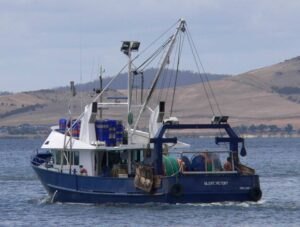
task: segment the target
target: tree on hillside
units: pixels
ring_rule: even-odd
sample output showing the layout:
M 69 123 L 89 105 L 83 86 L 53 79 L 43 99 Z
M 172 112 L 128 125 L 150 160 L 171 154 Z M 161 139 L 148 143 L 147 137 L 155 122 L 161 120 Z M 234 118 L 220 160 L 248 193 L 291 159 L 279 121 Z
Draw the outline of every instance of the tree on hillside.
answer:
M 256 132 L 257 128 L 255 125 L 250 125 L 249 127 L 249 131 L 252 132 Z
M 285 129 L 285 131 L 289 134 L 291 134 L 293 131 L 293 126 L 291 124 L 287 124 L 284 129 Z
M 259 125 L 257 126 L 259 127 L 257 127 L 260 132 L 262 132 L 266 131 L 267 127 L 268 129 L 267 125 L 261 124 Z
M 248 131 L 248 127 L 244 125 L 241 125 L 240 128 L 240 132 L 242 133 L 246 133 Z
M 280 128 L 276 125 L 270 125 L 269 128 L 270 132 L 276 132 L 280 131 Z

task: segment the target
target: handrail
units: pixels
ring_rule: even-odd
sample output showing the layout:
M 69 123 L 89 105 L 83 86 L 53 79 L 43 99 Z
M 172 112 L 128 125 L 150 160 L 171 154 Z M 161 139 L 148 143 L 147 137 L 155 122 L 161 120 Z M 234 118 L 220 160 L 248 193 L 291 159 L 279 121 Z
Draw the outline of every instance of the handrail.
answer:
M 45 158 L 37 157 L 37 155 L 31 155 L 31 163 L 36 164 L 39 166 L 40 165 L 45 164 L 49 164 L 50 160 L 51 162 L 52 156 L 49 160 L 49 158 Z M 41 163 L 37 161 L 39 161 L 44 161 Z
M 40 163 L 36 161 L 35 162 L 32 158 L 31 163 L 33 163 L 39 165 L 44 164 L 42 163 Z M 38 157 L 37 159 L 39 159 Z M 42 160 L 41 158 L 40 160 Z M 45 163 L 47 162 L 43 162 Z
M 231 174 L 236 173 L 238 172 L 234 170 L 232 171 L 184 171 L 180 172 L 183 174 L 187 174 L 191 175 L 196 174 L 204 174 L 202 175 L 209 174 Z
M 185 153 L 189 154 L 200 153 L 229 153 L 233 151 L 227 150 L 204 150 L 202 151 L 173 151 L 169 153 L 177 154 L 181 154 Z
M 208 129 L 224 129 L 229 137 L 215 137 L 216 143 L 217 144 L 221 142 L 229 143 L 229 149 L 231 152 L 232 167 L 235 168 L 234 160 L 238 160 L 238 147 L 239 143 L 243 143 L 244 139 L 238 136 L 233 130 L 228 123 L 224 124 L 163 124 L 158 130 L 156 134 L 153 138 L 150 138 L 150 143 L 154 143 L 154 149 L 156 150 L 157 156 L 156 160 L 153 160 L 155 168 L 155 174 L 159 175 L 163 173 L 162 165 L 163 167 L 162 158 L 163 150 L 162 145 L 165 143 L 177 143 L 177 137 L 169 138 L 163 138 L 164 135 L 167 130 L 178 130 L 191 129 L 195 130 Z

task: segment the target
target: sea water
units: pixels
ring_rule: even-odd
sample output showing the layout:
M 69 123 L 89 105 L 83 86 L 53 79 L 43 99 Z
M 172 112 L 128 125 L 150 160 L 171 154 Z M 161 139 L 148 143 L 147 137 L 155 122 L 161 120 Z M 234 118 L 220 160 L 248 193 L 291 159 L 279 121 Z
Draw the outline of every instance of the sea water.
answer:
M 30 167 L 30 154 L 43 143 L 42 139 L 0 139 L 0 226 L 300 226 L 300 138 L 255 138 L 247 139 L 246 146 L 248 155 L 241 161 L 254 168 L 260 176 L 261 187 L 263 192 L 262 199 L 258 202 L 231 202 L 204 204 L 145 204 L 141 205 L 121 204 L 96 204 L 98 205 L 50 203 L 46 192 Z M 184 138 L 184 142 L 189 142 L 194 147 L 206 147 L 206 139 L 192 138 Z

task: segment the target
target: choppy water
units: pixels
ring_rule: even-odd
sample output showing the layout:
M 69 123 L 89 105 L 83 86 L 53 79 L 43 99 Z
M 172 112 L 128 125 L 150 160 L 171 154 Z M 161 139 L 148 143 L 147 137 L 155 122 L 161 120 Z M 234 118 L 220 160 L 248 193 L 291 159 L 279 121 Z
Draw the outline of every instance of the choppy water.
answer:
M 267 139 L 248 139 L 246 144 L 248 149 L 248 156 L 241 161 L 255 168 L 260 176 L 263 197 L 261 201 L 257 203 L 250 202 L 236 203 L 229 202 L 225 203 L 174 205 L 151 204 L 139 205 L 120 204 L 102 205 L 67 204 L 56 203 L 52 204 L 48 202 L 46 193 L 31 169 L 29 163 L 29 158 L 33 149 L 41 145 L 42 140 L 0 140 L 0 226 L 131 226 L 300 226 L 300 139 L 290 138 L 269 138 Z M 206 140 L 189 138 L 185 141 L 203 145 Z

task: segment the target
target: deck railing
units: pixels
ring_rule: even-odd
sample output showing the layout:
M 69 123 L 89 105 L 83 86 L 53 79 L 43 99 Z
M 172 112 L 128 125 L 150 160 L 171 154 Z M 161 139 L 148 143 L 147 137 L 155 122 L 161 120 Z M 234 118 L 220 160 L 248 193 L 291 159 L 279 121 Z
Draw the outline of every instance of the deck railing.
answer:
M 184 174 L 191 174 L 189 175 L 198 174 L 230 174 L 237 173 L 236 169 L 235 171 L 235 166 L 234 164 L 232 151 L 226 150 L 206 150 L 202 151 L 176 151 L 171 153 L 174 154 L 178 154 L 182 160 L 183 155 L 184 157 L 186 153 L 187 154 L 192 154 L 193 156 L 197 155 L 201 155 L 204 156 L 205 162 L 205 171 L 195 171 L 189 170 L 191 171 L 182 170 L 181 173 Z M 224 170 L 223 171 L 222 164 L 220 169 L 219 167 L 218 170 L 214 170 L 216 169 L 214 165 L 213 159 L 211 159 L 212 161 L 212 168 L 209 172 L 208 170 L 207 159 L 212 158 L 207 156 L 209 156 L 212 154 L 220 154 L 223 153 L 228 153 L 231 158 L 231 163 L 232 171 Z M 221 165 L 221 162 L 218 156 L 218 161 L 219 161 Z

